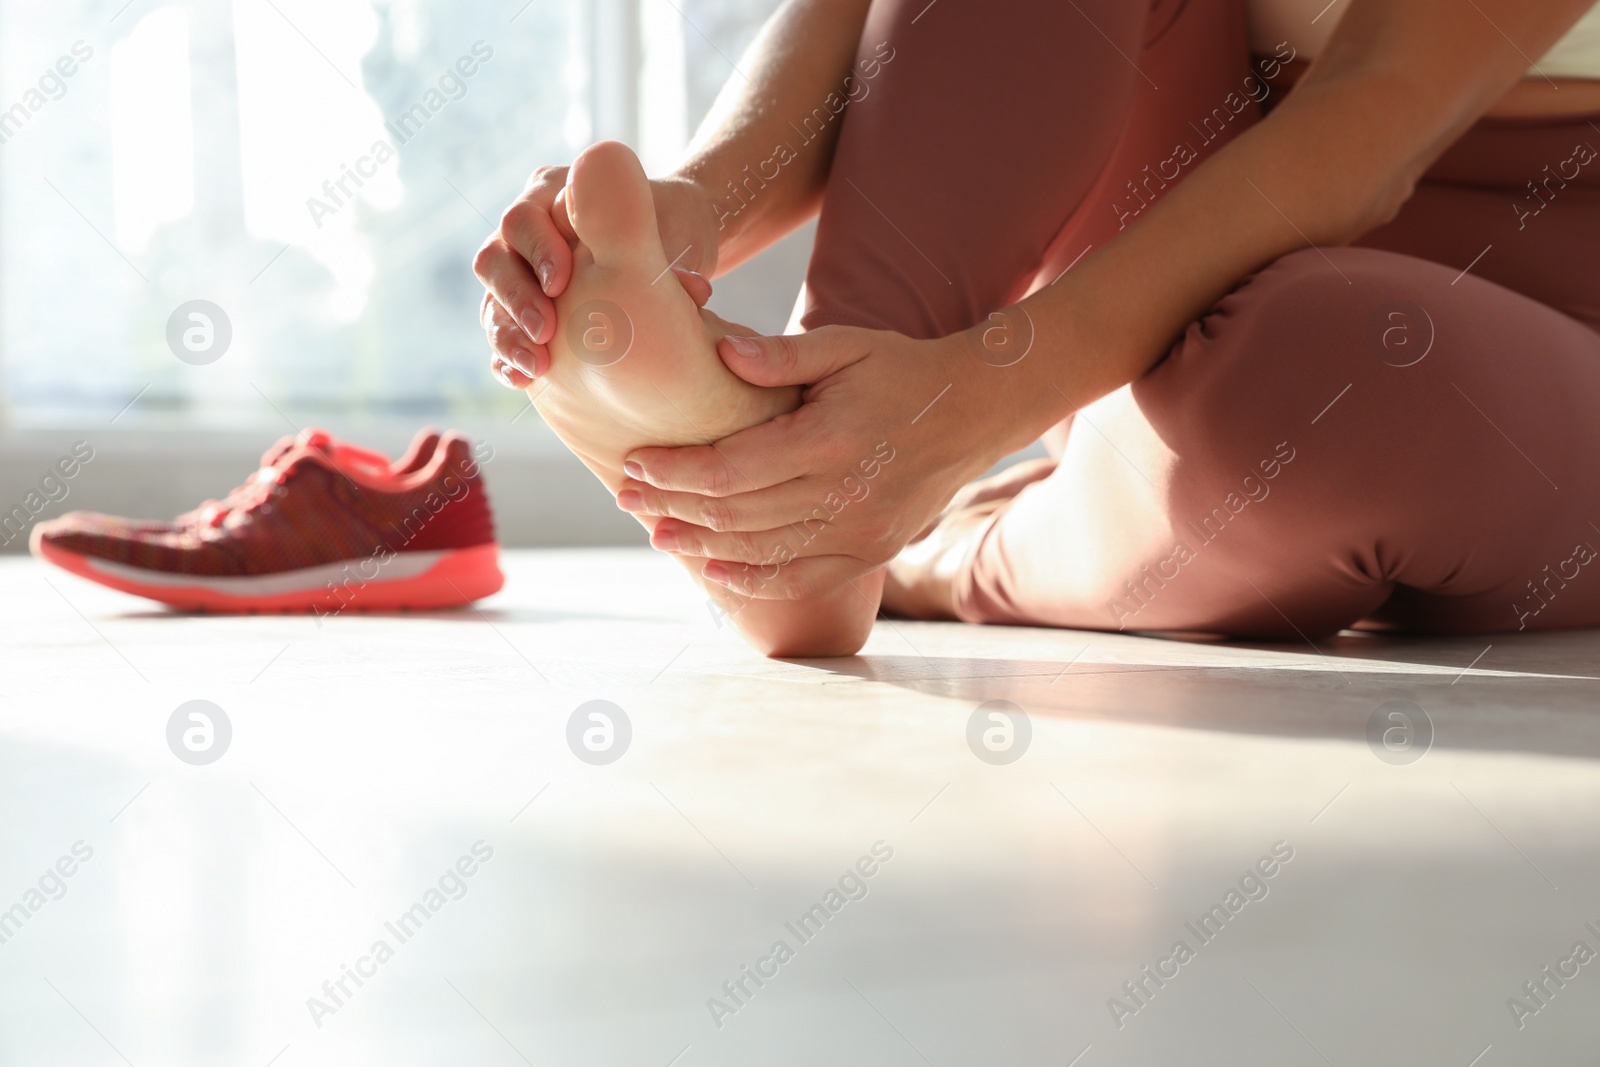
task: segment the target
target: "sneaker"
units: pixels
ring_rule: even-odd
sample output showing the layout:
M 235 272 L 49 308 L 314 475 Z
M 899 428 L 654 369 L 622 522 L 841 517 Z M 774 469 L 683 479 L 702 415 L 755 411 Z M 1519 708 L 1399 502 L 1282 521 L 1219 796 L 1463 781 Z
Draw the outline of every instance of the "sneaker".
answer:
M 310 429 L 282 440 L 265 453 L 256 474 L 220 501 L 209 501 L 165 524 L 74 511 L 34 527 L 29 544 L 35 556 L 91 581 L 183 609 L 228 612 L 340 612 L 459 606 L 493 594 L 503 586 L 491 510 L 468 439 L 455 432 L 422 431 L 398 461 L 338 440 L 324 431 Z

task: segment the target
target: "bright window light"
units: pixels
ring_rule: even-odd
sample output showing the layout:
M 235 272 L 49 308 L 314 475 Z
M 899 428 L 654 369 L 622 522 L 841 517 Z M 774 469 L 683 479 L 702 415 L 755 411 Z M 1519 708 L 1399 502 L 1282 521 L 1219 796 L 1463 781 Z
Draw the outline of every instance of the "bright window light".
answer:
M 186 217 L 194 207 L 194 145 L 190 79 L 188 20 L 181 6 L 166 5 L 139 20 L 130 34 L 110 49 L 110 132 L 113 182 L 113 202 L 117 243 L 131 256 L 145 252 L 158 226 Z

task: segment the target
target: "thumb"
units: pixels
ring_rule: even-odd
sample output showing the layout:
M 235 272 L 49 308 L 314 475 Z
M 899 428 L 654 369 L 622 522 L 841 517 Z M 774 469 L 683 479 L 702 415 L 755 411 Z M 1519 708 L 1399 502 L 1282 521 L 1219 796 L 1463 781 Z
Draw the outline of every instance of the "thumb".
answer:
M 718 353 L 727 367 L 740 378 L 753 385 L 766 386 L 811 385 L 860 360 L 869 353 L 871 344 L 866 331 L 850 327 L 828 326 L 802 334 L 765 337 L 729 333 L 718 342 Z

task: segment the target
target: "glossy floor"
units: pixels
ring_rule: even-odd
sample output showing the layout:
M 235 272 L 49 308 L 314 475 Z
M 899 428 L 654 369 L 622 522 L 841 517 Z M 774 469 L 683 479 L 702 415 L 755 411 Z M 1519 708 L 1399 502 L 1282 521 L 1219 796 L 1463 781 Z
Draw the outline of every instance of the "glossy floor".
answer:
M 1222 645 L 1035 630 L 882 623 L 862 657 L 817 663 L 768 663 L 745 652 L 670 564 L 645 552 L 513 554 L 508 590 L 475 612 L 325 619 L 177 617 L 22 560 L 0 562 L 0 910 L 0 1064 L 45 1065 L 765 1065 L 1589 1065 L 1600 1050 L 1600 826 L 1600 634 L 1416 641 L 1345 637 L 1310 647 Z

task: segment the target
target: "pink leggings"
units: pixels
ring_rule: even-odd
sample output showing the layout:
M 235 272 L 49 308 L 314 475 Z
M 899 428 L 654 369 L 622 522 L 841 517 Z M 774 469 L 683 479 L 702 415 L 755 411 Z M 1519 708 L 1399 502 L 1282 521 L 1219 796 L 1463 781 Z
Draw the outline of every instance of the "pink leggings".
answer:
M 1051 435 L 1057 468 L 997 510 L 981 529 L 957 582 L 958 612 L 966 621 L 1295 638 L 1357 625 L 1429 632 L 1479 632 L 1600 625 L 1600 160 L 1584 165 L 1600 135 L 1587 121 L 1480 123 L 1441 159 L 1395 221 L 1348 247 L 1287 254 L 1228 293 L 1145 377 L 1081 412 Z M 1260 59 L 1247 51 L 1241 0 L 1156 0 L 1148 11 L 1125 0 L 876 1 L 862 37 L 861 58 L 892 55 L 846 112 L 807 281 L 804 326 L 846 322 L 931 338 L 966 328 L 1056 277 L 1087 249 L 1102 245 L 1210 152 L 1259 117 Z

